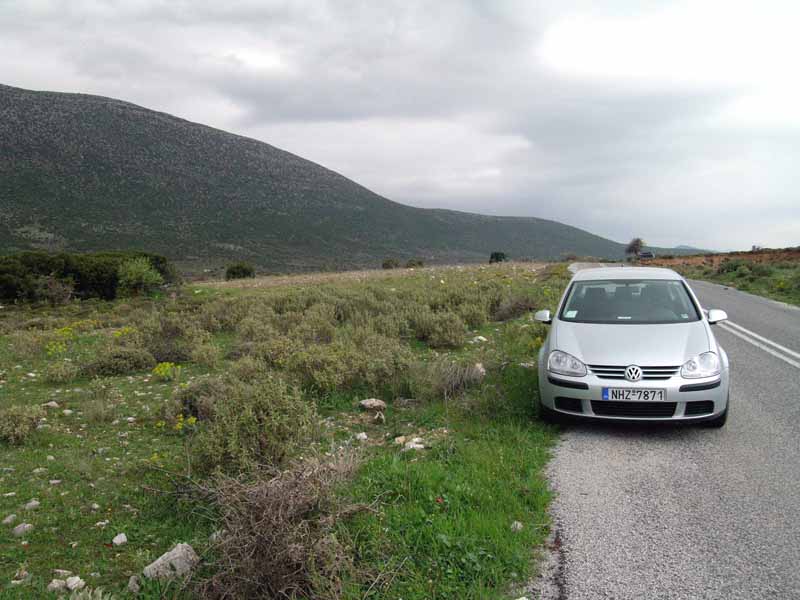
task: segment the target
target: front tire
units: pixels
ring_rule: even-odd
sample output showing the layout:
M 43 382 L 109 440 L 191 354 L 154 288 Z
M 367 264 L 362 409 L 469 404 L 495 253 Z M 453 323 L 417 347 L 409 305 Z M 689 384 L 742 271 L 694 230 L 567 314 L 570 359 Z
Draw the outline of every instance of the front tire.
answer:
M 703 426 L 709 428 L 721 428 L 725 426 L 727 421 L 730 408 L 730 402 L 729 399 L 725 409 L 720 415 L 710 420 L 706 421 L 702 423 Z

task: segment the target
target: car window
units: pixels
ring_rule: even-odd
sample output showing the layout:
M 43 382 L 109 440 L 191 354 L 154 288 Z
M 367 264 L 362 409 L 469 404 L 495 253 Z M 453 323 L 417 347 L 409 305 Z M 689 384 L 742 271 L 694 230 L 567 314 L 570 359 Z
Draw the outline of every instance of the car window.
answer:
M 683 282 L 670 280 L 599 280 L 574 282 L 558 318 L 570 322 L 635 324 L 650 323 L 674 323 L 700 321 L 700 313 L 691 298 Z

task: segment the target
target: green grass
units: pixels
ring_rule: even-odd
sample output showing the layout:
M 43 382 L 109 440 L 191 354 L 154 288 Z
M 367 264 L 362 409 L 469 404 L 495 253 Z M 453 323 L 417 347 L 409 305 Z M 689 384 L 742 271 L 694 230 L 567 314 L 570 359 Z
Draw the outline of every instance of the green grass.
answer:
M 800 305 L 800 262 L 794 261 L 782 261 L 771 263 L 757 263 L 743 259 L 734 259 L 727 261 L 723 261 L 718 268 L 701 265 L 694 265 L 678 267 L 681 274 L 688 278 L 701 279 L 723 284 L 737 289 L 795 305 Z
M 343 355 L 331 354 L 330 372 L 352 375 L 354 370 L 368 370 L 346 385 L 323 390 L 304 386 L 303 399 L 315 403 L 323 425 L 314 446 L 322 450 L 353 444 L 356 432 L 368 432 L 363 465 L 352 482 L 341 491 L 342 500 L 369 503 L 375 510 L 338 524 L 338 533 L 348 544 L 354 570 L 347 576 L 347 598 L 497 598 L 531 574 L 533 552 L 546 534 L 549 493 L 542 473 L 555 433 L 535 419 L 536 372 L 519 364 L 532 362 L 547 330 L 527 314 L 505 322 L 488 321 L 478 329 L 464 332 L 464 340 L 482 334 L 488 341 L 435 349 L 406 327 L 403 310 L 415 306 L 457 313 L 464 304 L 521 297 L 542 308 L 552 308 L 566 279 L 561 266 L 536 276 L 526 267 L 499 265 L 466 269 L 431 270 L 373 281 L 258 289 L 187 288 L 176 302 L 167 299 L 74 304 L 59 309 L 6 307 L 0 317 L 0 408 L 58 401 L 59 409 L 46 408 L 47 422 L 19 447 L 0 443 L 0 517 L 13 513 L 36 528 L 23 538 L 11 537 L 11 526 L 0 526 L 0 598 L 42 597 L 55 569 L 69 569 L 88 583 L 124 597 L 128 577 L 179 542 L 189 542 L 201 555 L 209 548 L 209 535 L 215 528 L 212 505 L 182 499 L 170 474 L 185 475 L 191 460 L 190 437 L 173 429 L 163 413 L 178 382 L 159 382 L 148 373 L 132 373 L 104 380 L 113 390 L 106 412 L 93 409 L 90 380 L 53 385 L 42 380 L 48 363 L 68 357 L 81 366 L 117 342 L 113 332 L 139 325 L 139 318 L 153 310 L 175 312 L 193 324 L 207 323 L 209 314 L 221 317 L 259 315 L 287 331 L 273 334 L 286 340 L 297 339 L 311 317 L 302 312 L 318 304 L 336 305 L 335 338 Z M 390 382 L 370 367 L 389 359 L 422 363 L 446 359 L 486 365 L 486 379 L 456 397 L 393 405 L 394 396 L 408 397 L 417 384 L 413 381 Z M 390 325 L 398 318 L 397 346 L 359 348 L 355 342 L 359 328 Z M 373 395 L 389 401 L 385 422 L 376 422 L 357 411 L 356 401 Z M 235 325 L 213 328 L 212 343 L 226 353 L 240 344 Z M 183 362 L 180 380 L 227 371 L 229 360 L 212 369 Z M 405 452 L 392 440 L 399 435 L 423 437 L 428 449 Z M 289 363 L 272 365 L 281 376 L 302 383 L 306 366 Z M 75 330 L 63 348 L 48 355 L 46 345 L 65 326 Z M 33 575 L 27 586 L 12 586 L 9 581 L 22 565 Z M 331 352 L 332 344 L 307 342 L 304 348 L 312 357 Z M 149 589 L 143 597 L 172 597 L 179 592 Z M 14 342 L 32 333 L 31 346 L 22 353 Z M 113 548 L 110 539 L 124 531 L 128 544 Z M 42 505 L 28 513 L 22 506 L 35 497 Z M 520 532 L 510 530 L 514 520 L 525 524 Z M 402 380 L 413 377 L 413 369 L 398 373 Z

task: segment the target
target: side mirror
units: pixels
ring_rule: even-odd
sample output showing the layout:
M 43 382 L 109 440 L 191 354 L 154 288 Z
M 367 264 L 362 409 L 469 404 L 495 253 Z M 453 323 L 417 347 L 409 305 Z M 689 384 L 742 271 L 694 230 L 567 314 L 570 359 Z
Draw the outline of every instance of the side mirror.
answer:
M 552 321 L 551 312 L 548 310 L 540 310 L 535 313 L 534 318 L 537 321 L 550 324 Z
M 719 322 L 727 320 L 728 316 L 726 312 L 722 310 L 716 309 L 708 309 L 707 319 L 710 324 L 715 324 Z

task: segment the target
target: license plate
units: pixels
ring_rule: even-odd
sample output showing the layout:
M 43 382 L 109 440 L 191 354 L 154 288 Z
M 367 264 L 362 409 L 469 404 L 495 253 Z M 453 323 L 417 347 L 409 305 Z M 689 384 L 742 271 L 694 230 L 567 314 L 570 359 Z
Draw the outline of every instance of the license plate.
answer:
M 608 388 L 604 387 L 602 390 L 602 399 L 614 401 L 617 400 L 628 401 L 665 401 L 666 397 L 665 390 L 661 389 L 622 388 Z

